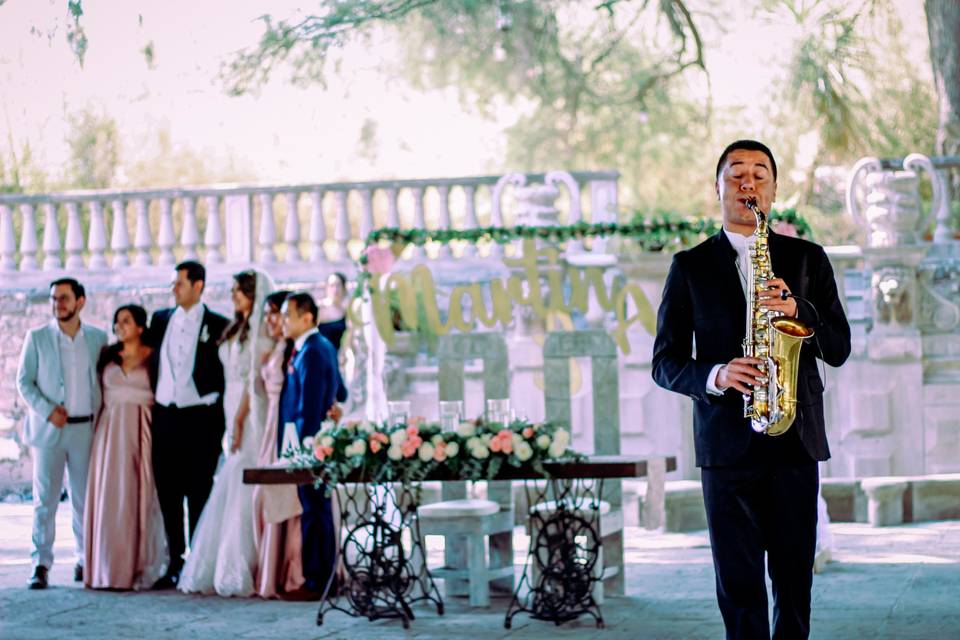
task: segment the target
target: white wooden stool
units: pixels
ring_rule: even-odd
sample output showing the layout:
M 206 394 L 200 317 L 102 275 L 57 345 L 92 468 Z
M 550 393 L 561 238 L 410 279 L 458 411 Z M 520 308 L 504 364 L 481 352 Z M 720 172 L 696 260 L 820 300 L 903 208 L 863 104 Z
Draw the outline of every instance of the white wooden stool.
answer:
M 513 512 L 502 510 L 497 503 L 489 500 L 465 499 L 446 501 L 425 505 L 418 508 L 420 535 L 441 535 L 446 538 L 457 537 L 465 539 L 467 551 L 467 570 L 443 568 L 430 571 L 435 578 L 466 578 L 469 584 L 469 606 L 490 606 L 490 581 L 513 576 L 514 566 L 490 569 L 486 556 L 486 535 L 512 531 Z

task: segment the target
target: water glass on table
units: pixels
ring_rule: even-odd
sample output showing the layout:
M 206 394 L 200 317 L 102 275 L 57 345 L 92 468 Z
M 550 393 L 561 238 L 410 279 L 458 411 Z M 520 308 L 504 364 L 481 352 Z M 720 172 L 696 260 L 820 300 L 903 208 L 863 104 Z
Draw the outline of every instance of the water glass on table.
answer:
M 510 399 L 486 399 L 486 421 L 489 423 L 501 423 L 505 425 L 510 424 L 512 417 L 512 413 L 510 405 Z
M 442 431 L 447 432 L 455 431 L 459 425 L 463 417 L 464 411 L 464 405 L 463 401 L 440 401 L 439 406 L 439 414 Z
M 387 403 L 388 413 L 388 426 L 393 427 L 399 425 L 405 426 L 409 419 L 412 404 L 408 401 L 391 401 Z

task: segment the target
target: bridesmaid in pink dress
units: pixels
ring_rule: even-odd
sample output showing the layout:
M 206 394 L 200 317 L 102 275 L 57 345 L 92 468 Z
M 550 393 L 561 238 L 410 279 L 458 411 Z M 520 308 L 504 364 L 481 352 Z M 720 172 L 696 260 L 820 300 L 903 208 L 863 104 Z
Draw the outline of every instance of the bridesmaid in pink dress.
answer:
M 302 572 L 300 515 L 303 510 L 294 485 L 256 485 L 254 492 L 254 506 L 255 534 L 260 558 L 256 582 L 257 594 L 264 598 L 283 597 L 299 590 L 305 581 Z M 282 339 L 282 319 L 280 308 L 289 292 L 279 290 L 266 298 L 264 313 L 264 325 L 270 337 L 277 341 L 275 347 L 268 355 L 261 373 L 268 401 L 266 422 L 257 466 L 270 466 L 278 463 L 279 400 L 284 378 L 283 364 L 286 341 Z
M 103 393 L 103 407 L 97 421 L 91 454 L 85 510 L 85 587 L 98 589 L 148 589 L 165 573 L 169 560 L 162 518 L 152 470 L 151 408 L 153 400 L 147 362 L 152 350 L 140 340 L 146 326 L 147 313 L 141 306 L 127 305 L 116 310 L 113 328 L 119 342 L 104 348 L 98 366 Z

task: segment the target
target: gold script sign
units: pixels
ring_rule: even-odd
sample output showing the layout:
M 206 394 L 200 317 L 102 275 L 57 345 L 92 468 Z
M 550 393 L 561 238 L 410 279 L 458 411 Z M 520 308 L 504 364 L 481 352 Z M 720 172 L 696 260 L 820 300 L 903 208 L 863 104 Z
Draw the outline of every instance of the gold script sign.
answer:
M 561 270 L 558 265 L 559 252 L 549 247 L 538 251 L 532 238 L 523 242 L 522 258 L 504 258 L 504 263 L 515 272 L 505 283 L 501 277 L 487 282 L 456 286 L 451 292 L 445 322 L 441 320 L 434 279 L 428 267 L 420 264 L 408 273 L 371 274 L 372 304 L 373 317 L 379 334 L 388 346 L 393 346 L 395 335 L 393 312 L 390 302 L 391 290 L 395 290 L 403 323 L 414 331 L 421 319 L 418 313 L 417 293 L 420 293 L 424 316 L 430 330 L 437 336 L 447 335 L 451 330 L 467 333 L 472 331 L 478 323 L 488 328 L 506 328 L 511 322 L 514 305 L 529 306 L 537 316 L 545 322 L 550 315 L 587 311 L 590 287 L 603 311 L 614 312 L 617 324 L 610 334 L 623 354 L 630 354 L 630 347 L 626 332 L 632 324 L 639 323 L 652 335 L 655 331 L 655 313 L 643 290 L 636 284 L 626 284 L 610 293 L 603 279 L 603 269 L 599 267 L 567 267 Z M 488 287 L 492 309 L 488 309 L 483 293 L 483 286 Z M 562 294 L 565 277 L 569 283 L 570 293 L 568 300 Z M 470 302 L 470 317 L 466 317 L 463 302 L 465 296 Z M 351 306 L 351 321 L 359 320 L 359 311 Z M 632 301 L 635 313 L 628 316 L 628 301 Z M 543 280 L 550 295 L 544 296 Z

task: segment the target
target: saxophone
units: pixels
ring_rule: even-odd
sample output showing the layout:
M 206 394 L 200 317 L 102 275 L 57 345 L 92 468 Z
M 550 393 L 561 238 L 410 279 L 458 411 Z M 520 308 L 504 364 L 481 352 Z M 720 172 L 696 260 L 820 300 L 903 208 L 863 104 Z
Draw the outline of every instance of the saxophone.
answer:
M 763 373 L 751 396 L 744 395 L 744 416 L 750 418 L 753 431 L 772 436 L 781 435 L 787 431 L 795 419 L 797 399 L 796 390 L 800 351 L 803 341 L 813 335 L 814 331 L 795 318 L 786 317 L 780 312 L 762 309 L 759 293 L 766 289 L 766 282 L 774 277 L 769 251 L 767 215 L 759 208 L 755 198 L 748 198 L 745 205 L 756 215 L 755 244 L 751 249 L 746 278 L 747 282 L 746 333 L 743 343 L 744 356 L 759 358 L 763 362 L 756 367 Z

